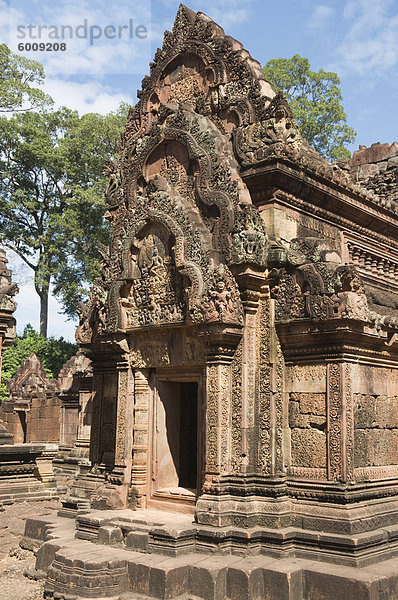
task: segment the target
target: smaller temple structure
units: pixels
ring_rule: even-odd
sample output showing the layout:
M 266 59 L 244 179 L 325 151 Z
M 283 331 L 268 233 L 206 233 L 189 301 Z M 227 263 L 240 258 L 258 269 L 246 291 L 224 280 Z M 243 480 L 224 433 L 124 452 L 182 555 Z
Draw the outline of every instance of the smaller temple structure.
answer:
M 90 467 L 89 452 L 91 427 L 92 395 L 92 368 L 90 359 L 80 350 L 67 361 L 62 368 L 57 379 L 58 393 L 61 408 L 60 425 L 60 450 L 54 462 L 54 468 L 58 478 L 62 474 L 69 479 L 74 479 L 81 471 Z
M 13 431 L 8 431 L 1 419 L 8 414 L 4 410 L 0 416 L 0 505 L 11 504 L 17 501 L 26 501 L 41 500 L 58 497 L 59 493 L 53 471 L 52 461 L 58 451 L 58 445 L 50 443 L 26 443 L 22 421 L 20 427 L 17 431 L 17 441 L 22 443 L 14 443 Z M 16 308 L 16 303 L 13 297 L 18 291 L 18 286 L 11 281 L 11 272 L 7 267 L 7 260 L 4 250 L 0 248 L 0 357 L 3 350 L 12 340 L 15 336 L 15 328 L 16 322 L 13 314 Z M 21 377 L 19 383 L 21 390 L 25 384 Z M 36 373 L 43 375 L 36 366 Z M 17 386 L 13 389 L 16 393 Z M 41 378 L 37 374 L 37 379 Z
M 7 381 L 7 390 L 10 396 L 0 405 L 0 419 L 15 442 L 20 444 L 41 443 L 56 443 L 59 449 L 54 460 L 54 469 L 59 481 L 66 484 L 69 479 L 74 479 L 80 471 L 80 467 L 89 463 L 88 457 L 89 453 L 91 422 L 92 373 L 91 362 L 81 350 L 69 359 L 63 366 L 57 379 L 50 379 L 41 361 L 33 354 L 26 359 L 12 378 Z
M 16 373 L 6 384 L 9 395 L 8 399 L 3 402 L 0 408 L 0 416 L 9 432 L 13 434 L 15 443 L 53 442 L 57 444 L 60 440 L 60 402 L 57 381 L 50 379 L 42 364 L 35 354 L 31 354 L 23 363 Z

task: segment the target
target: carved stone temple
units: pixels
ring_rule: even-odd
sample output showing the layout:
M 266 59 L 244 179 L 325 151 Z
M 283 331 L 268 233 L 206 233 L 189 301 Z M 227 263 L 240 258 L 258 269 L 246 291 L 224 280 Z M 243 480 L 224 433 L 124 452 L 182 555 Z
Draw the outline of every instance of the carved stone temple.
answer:
M 121 139 L 119 163 L 108 163 L 107 214 L 111 230 L 110 250 L 102 249 L 102 268 L 87 307 L 81 307 L 77 339 L 93 366 L 93 398 L 89 469 L 80 473 L 57 518 L 29 520 L 23 545 L 38 549 L 36 571 L 46 577 L 46 596 L 68 600 L 79 598 L 221 600 L 398 600 L 398 196 L 365 189 L 345 165 L 329 164 L 302 139 L 286 100 L 265 80 L 259 63 L 207 16 L 180 6 L 172 32 L 166 32 L 162 49 L 158 49 Z

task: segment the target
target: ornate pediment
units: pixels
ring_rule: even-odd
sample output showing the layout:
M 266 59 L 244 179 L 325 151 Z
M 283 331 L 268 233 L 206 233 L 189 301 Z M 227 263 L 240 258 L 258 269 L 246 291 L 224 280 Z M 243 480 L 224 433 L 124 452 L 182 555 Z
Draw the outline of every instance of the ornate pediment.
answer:
M 134 331 L 141 327 L 179 326 L 212 322 L 240 323 L 242 311 L 240 296 L 233 273 L 245 271 L 246 267 L 265 273 L 268 244 L 266 228 L 239 173 L 240 168 L 235 156 L 231 133 L 238 126 L 259 122 L 275 94 L 272 88 L 265 80 L 259 64 L 251 58 L 239 43 L 225 35 L 222 29 L 201 13 L 194 13 L 181 5 L 172 32 L 166 32 L 163 48 L 157 51 L 150 76 L 144 80 L 139 103 L 131 110 L 122 141 L 118 163 L 108 162 L 103 172 L 108 176 L 106 196 L 111 233 L 110 252 L 102 251 L 102 278 L 97 282 L 99 294 L 94 294 L 79 329 L 84 340 L 90 338 L 92 327 L 86 324 L 97 318 L 102 333 Z
M 158 49 L 152 62 L 150 75 L 144 78 L 139 96 L 140 101 L 130 113 L 129 121 L 125 134 L 125 140 L 132 136 L 139 135 L 158 119 L 162 105 L 183 103 L 190 106 L 196 112 L 209 117 L 224 134 L 230 132 L 238 125 L 251 123 L 260 118 L 275 93 L 272 86 L 265 80 L 260 64 L 252 58 L 239 42 L 224 33 L 223 29 L 201 12 L 196 13 L 181 4 L 172 31 L 166 31 L 162 48 Z

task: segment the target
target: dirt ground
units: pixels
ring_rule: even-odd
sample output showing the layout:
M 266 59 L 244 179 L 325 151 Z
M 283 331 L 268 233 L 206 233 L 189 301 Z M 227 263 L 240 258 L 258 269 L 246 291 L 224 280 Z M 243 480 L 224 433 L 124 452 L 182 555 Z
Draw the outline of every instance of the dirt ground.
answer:
M 4 511 L 0 512 L 0 600 L 43 600 L 43 582 L 34 580 L 24 574 L 33 570 L 35 563 L 34 553 L 19 548 L 19 542 L 23 535 L 26 519 L 32 516 L 54 513 L 58 508 L 58 501 L 44 501 L 42 502 L 27 502 L 6 506 Z

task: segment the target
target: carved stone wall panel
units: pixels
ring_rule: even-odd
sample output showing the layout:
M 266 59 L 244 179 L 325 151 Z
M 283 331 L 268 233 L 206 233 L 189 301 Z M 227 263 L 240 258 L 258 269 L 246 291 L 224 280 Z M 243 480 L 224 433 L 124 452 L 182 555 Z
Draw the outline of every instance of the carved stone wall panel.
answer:
M 285 423 L 287 416 L 287 408 L 284 404 L 284 358 L 281 345 L 275 329 L 275 320 L 273 304 L 271 300 L 272 311 L 271 326 L 270 330 L 271 342 L 272 378 L 272 420 L 274 429 L 273 436 L 273 474 L 280 474 L 284 472 L 284 467 L 285 463 L 284 456 L 284 435 Z
M 170 366 L 176 367 L 191 366 L 204 366 L 205 362 L 205 346 L 203 338 L 199 336 L 196 326 L 191 328 L 165 329 L 161 330 L 140 332 L 136 332 L 129 337 L 130 351 L 130 357 L 132 368 L 150 368 Z
M 340 480 L 342 476 L 342 425 L 341 421 L 342 405 L 342 365 L 338 363 L 332 363 L 327 365 L 327 405 L 328 427 L 328 479 L 335 480 Z
M 290 466 L 287 471 L 288 475 L 294 478 L 321 481 L 327 480 L 327 468 L 318 468 L 304 467 Z
M 244 423 L 245 442 L 242 451 L 242 462 L 246 467 L 246 471 L 253 471 L 256 466 L 256 453 L 258 441 L 257 431 L 256 408 L 258 402 L 259 390 L 259 386 L 258 373 L 260 361 L 260 348 L 258 332 L 260 328 L 260 321 L 258 311 L 254 314 L 247 312 L 244 339 L 245 344 L 243 357 L 244 363 L 244 385 L 242 397 L 242 401 L 244 404 L 244 412 L 245 416 Z
M 231 451 L 231 465 L 232 471 L 236 474 L 243 472 L 247 462 L 247 448 L 244 449 L 242 438 L 244 434 L 242 430 L 243 422 L 244 418 L 243 413 L 247 405 L 243 402 L 243 351 L 243 340 L 241 340 L 235 353 L 232 365 L 232 428 Z
M 354 394 L 355 441 L 355 473 L 359 469 L 379 467 L 378 476 L 382 473 L 382 467 L 398 464 L 398 396 L 362 394 Z
M 289 425 L 291 433 L 291 467 L 312 469 L 319 468 L 326 474 L 327 456 L 326 415 L 326 397 L 325 393 L 291 393 L 289 400 Z M 295 470 L 296 477 L 299 471 Z M 313 474 L 309 472 L 310 477 Z
M 305 213 L 293 210 L 283 205 L 283 209 L 273 204 L 262 207 L 260 213 L 265 224 L 270 238 L 276 241 L 279 241 L 288 247 L 291 240 L 300 237 L 318 237 L 328 239 L 336 250 L 340 250 L 340 236 L 338 228 L 314 217 L 306 211 Z
M 359 467 L 354 469 L 354 478 L 356 482 L 363 482 L 375 480 L 398 479 L 398 468 L 395 464 L 393 465 L 380 466 L 372 467 Z
M 343 439 L 343 460 L 345 464 L 345 481 L 352 481 L 354 477 L 354 451 L 355 447 L 354 426 L 354 398 L 352 389 L 353 377 L 353 371 L 351 362 L 344 365 L 344 373 L 343 371 L 344 383 L 343 389 L 344 395 L 344 406 L 342 424 L 344 434 Z
M 156 226 L 150 226 L 132 249 L 130 259 L 133 263 L 131 269 L 132 281 L 124 286 L 120 299 L 121 311 L 121 329 L 128 330 L 142 326 L 156 326 L 183 321 L 185 308 L 183 297 L 183 287 L 181 277 L 176 268 L 172 241 L 164 229 Z
M 103 373 L 101 410 L 102 414 L 100 436 L 100 462 L 104 464 L 108 468 L 112 468 L 115 466 L 116 436 L 117 401 L 118 387 L 118 376 L 116 369 L 112 372 L 107 372 Z
M 155 335 L 151 332 L 138 334 L 130 338 L 130 359 L 132 368 L 138 369 L 159 366 L 170 365 L 169 346 L 169 335 L 167 331 L 162 331 Z
M 398 368 L 393 368 L 389 366 L 381 367 L 365 364 L 352 364 L 353 382 L 353 394 L 367 394 L 379 396 L 398 396 Z
M 296 364 L 298 365 L 286 364 L 285 389 L 287 393 L 326 393 L 326 373 L 327 369 L 326 364 Z

